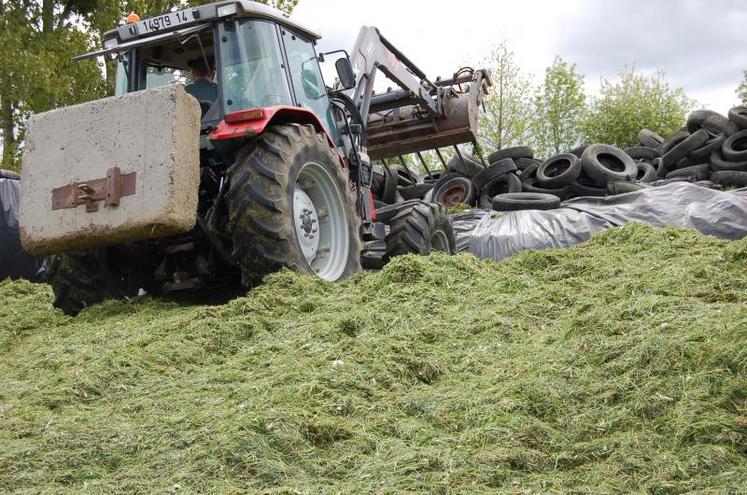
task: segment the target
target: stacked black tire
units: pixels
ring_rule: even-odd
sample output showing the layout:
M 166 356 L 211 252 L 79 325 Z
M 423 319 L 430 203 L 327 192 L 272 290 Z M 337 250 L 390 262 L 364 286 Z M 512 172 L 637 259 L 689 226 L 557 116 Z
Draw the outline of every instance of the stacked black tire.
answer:
M 505 148 L 488 154 L 488 166 L 483 166 L 478 159 L 466 153 L 454 156 L 449 162 L 446 169 L 434 171 L 422 177 L 400 165 L 387 166 L 374 182 L 373 190 L 380 207 L 405 201 L 419 199 L 451 207 L 458 204 L 502 211 L 522 209 L 556 209 L 562 200 L 581 195 L 604 195 L 608 193 L 608 184 L 622 181 L 633 182 L 638 175 L 639 167 L 632 158 L 620 150 L 611 146 L 598 144 L 555 156 L 545 161 L 536 160 L 532 149 L 525 146 Z
M 711 186 L 731 186 L 742 187 L 747 186 L 747 107 L 735 107 L 730 110 L 728 117 L 709 110 L 696 110 L 690 113 L 685 126 L 665 139 L 646 129 L 642 130 L 639 136 L 641 146 L 625 150 L 641 163 L 648 163 L 646 172 L 650 178 L 652 167 L 655 171 L 655 179 L 692 181 Z
M 646 181 L 653 180 L 651 170 L 646 170 L 627 153 L 613 146 L 602 144 L 585 145 L 565 153 L 554 156 L 542 162 L 536 161 L 522 170 L 522 187 L 524 192 L 551 195 L 560 200 L 564 200 L 580 196 L 603 196 L 632 190 L 642 187 L 635 184 L 639 177 Z M 621 184 L 628 184 L 634 187 L 627 188 Z
M 701 180 L 709 179 L 718 185 L 743 187 L 747 185 L 747 107 L 736 107 L 729 110 L 728 118 L 709 110 L 698 110 L 691 113 L 688 118 L 685 132 L 690 132 L 689 137 L 683 140 L 680 146 L 697 138 L 700 147 L 691 151 L 682 159 L 674 164 L 673 171 L 668 172 L 667 176 L 684 175 Z M 666 162 L 671 166 L 671 159 Z M 669 153 L 675 151 L 674 147 Z

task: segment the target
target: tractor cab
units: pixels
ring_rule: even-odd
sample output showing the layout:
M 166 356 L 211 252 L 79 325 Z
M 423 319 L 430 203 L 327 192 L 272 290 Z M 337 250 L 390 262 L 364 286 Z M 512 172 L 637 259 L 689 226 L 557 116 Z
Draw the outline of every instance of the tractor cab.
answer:
M 319 35 L 295 23 L 278 11 L 257 3 L 241 0 L 186 9 L 143 20 L 131 15 L 127 24 L 105 34 L 104 49 L 84 55 L 79 58 L 111 54 L 117 56 L 116 95 L 172 84 L 184 84 L 188 92 L 197 98 L 202 110 L 202 129 L 211 131 L 233 113 L 233 122 L 240 121 L 242 115 L 253 115 L 246 110 L 273 108 L 298 107 L 312 112 L 333 140 L 339 140 L 327 90 L 320 69 L 314 45 Z

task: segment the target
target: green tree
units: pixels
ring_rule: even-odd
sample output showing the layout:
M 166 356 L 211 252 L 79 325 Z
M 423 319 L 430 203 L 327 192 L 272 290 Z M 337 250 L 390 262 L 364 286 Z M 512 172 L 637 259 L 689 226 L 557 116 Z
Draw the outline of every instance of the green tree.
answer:
M 740 83 L 736 91 L 737 94 L 740 100 L 741 105 L 747 105 L 747 70 L 743 71 L 744 79 Z
M 586 107 L 586 98 L 583 87 L 584 79 L 582 75 L 577 72 L 575 64 L 569 64 L 560 57 L 556 57 L 552 65 L 546 69 L 544 82 L 537 90 L 534 97 L 534 113 L 530 126 L 534 147 L 539 156 L 549 156 L 565 152 L 580 144 L 582 136 L 580 130 Z
M 69 0 L 65 2 L 46 0 L 40 2 L 29 0 L 0 1 L 0 127 L 3 137 L 3 152 L 2 167 L 14 169 L 19 168 L 18 152 L 24 133 L 24 125 L 29 113 L 44 111 L 57 106 L 72 104 L 103 96 L 105 87 L 102 83 L 100 69 L 95 61 L 75 62 L 71 60 L 73 56 L 88 50 L 91 45 L 91 34 L 71 25 L 71 21 L 89 13 L 95 4 L 84 0 Z
M 526 144 L 529 139 L 529 120 L 531 113 L 531 88 L 529 77 L 525 75 L 514 59 L 514 54 L 504 40 L 494 48 L 488 58 L 482 65 L 489 70 L 492 84 L 490 93 L 484 101 L 485 111 L 481 113 L 478 131 L 481 149 L 488 152 L 508 146 Z
M 637 144 L 637 135 L 641 129 L 647 128 L 662 135 L 669 135 L 684 125 L 686 114 L 695 106 L 695 101 L 689 98 L 682 88 L 671 88 L 665 79 L 663 72 L 659 71 L 650 76 L 638 74 L 632 68 L 621 71 L 619 82 L 613 83 L 603 79 L 599 97 L 593 99 L 582 126 L 585 140 L 589 142 L 598 142 L 612 144 L 623 148 Z

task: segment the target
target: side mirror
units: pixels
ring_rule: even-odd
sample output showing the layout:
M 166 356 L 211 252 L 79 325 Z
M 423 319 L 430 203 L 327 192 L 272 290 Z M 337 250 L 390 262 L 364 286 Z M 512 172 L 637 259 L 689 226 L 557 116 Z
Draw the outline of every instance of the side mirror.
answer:
M 356 83 L 355 75 L 354 75 L 352 67 L 348 58 L 347 57 L 343 57 L 338 59 L 335 63 L 335 67 L 337 72 L 339 81 L 344 89 L 351 89 L 355 87 Z

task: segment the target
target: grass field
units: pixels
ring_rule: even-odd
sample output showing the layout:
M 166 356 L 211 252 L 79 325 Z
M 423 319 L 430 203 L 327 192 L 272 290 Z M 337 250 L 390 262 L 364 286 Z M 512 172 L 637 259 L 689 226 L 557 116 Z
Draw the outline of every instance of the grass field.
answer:
M 250 294 L 221 306 L 186 306 L 146 298 L 97 306 L 72 319 L 51 308 L 49 288 L 25 282 L 0 282 L 0 492 L 82 493 L 384 493 L 405 492 L 450 493 L 598 493 L 639 491 L 654 493 L 745 493 L 747 482 L 747 241 L 725 242 L 680 229 L 658 229 L 633 224 L 604 232 L 577 248 L 521 253 L 499 264 L 467 255 L 398 258 L 379 273 L 362 274 L 337 285 L 288 272 L 277 273 Z

